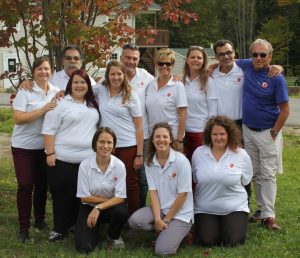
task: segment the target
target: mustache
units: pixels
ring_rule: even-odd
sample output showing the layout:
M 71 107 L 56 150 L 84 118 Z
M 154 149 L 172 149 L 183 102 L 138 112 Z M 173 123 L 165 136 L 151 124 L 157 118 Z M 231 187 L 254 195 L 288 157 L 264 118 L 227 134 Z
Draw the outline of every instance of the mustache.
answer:
M 81 68 L 81 64 L 77 64 L 73 63 L 75 64 L 70 63 L 68 64 L 67 65 L 66 63 L 65 68 L 70 69 L 80 69 Z

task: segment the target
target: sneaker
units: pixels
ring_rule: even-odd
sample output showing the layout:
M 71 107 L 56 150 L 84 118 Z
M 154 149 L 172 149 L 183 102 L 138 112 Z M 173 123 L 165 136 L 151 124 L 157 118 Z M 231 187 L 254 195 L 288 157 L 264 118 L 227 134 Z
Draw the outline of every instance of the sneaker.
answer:
M 18 236 L 18 242 L 23 243 L 25 243 L 28 239 L 29 241 L 29 235 L 28 231 L 21 231 Z
M 64 240 L 62 239 L 67 235 L 65 235 L 61 233 L 55 232 L 54 230 L 50 232 L 48 239 L 48 241 L 52 242 Z
M 256 210 L 254 214 L 253 215 L 249 217 L 249 222 L 260 222 L 262 218 L 261 217 L 261 212 L 260 210 Z
M 185 244 L 190 245 L 192 245 L 194 242 L 196 238 L 195 233 L 192 231 L 190 231 L 184 238 L 182 242 Z
M 125 248 L 125 244 L 124 241 L 121 236 L 117 239 L 111 239 L 107 234 L 107 239 L 112 243 L 112 247 L 117 249 L 121 249 Z
M 261 222 L 261 226 L 267 228 L 267 229 L 271 229 L 276 230 L 281 229 L 281 228 L 276 222 L 275 218 L 269 217 L 262 219 Z
M 44 222 L 34 222 L 36 223 L 32 226 L 35 228 L 39 230 L 39 231 L 43 231 L 48 230 L 48 225 Z

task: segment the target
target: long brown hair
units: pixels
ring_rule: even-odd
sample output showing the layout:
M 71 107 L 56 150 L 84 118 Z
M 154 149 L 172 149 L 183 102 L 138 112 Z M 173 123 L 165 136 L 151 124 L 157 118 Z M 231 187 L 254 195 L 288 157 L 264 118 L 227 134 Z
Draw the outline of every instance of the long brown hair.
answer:
M 170 138 L 171 140 L 170 147 L 175 150 L 177 150 L 178 149 L 174 139 L 172 129 L 170 125 L 166 122 L 162 122 L 155 124 L 153 130 L 149 139 L 149 143 L 146 158 L 146 164 L 149 166 L 151 163 L 156 152 L 156 150 L 153 142 L 155 131 L 160 128 L 165 128 L 169 133 Z
M 122 103 L 122 104 L 126 104 L 125 103 L 130 101 L 131 95 L 131 87 L 129 83 L 126 75 L 124 72 L 123 66 L 120 62 L 116 60 L 113 60 L 108 63 L 106 68 L 105 79 L 103 83 L 108 89 L 110 84 L 109 79 L 109 73 L 111 68 L 114 67 L 115 67 L 121 70 L 124 76 L 124 79 L 121 86 L 121 90 L 123 91 L 122 96 L 123 94 Z
M 200 81 L 200 89 L 202 90 L 206 89 L 206 85 L 208 80 L 208 58 L 206 53 L 202 47 L 198 46 L 191 46 L 188 51 L 187 53 L 185 62 L 183 70 L 183 84 L 187 83 L 186 82 L 186 77 L 189 76 L 190 76 L 190 71 L 189 67 L 187 63 L 187 59 L 192 51 L 196 50 L 201 52 L 203 57 L 203 62 L 202 66 L 199 71 Z

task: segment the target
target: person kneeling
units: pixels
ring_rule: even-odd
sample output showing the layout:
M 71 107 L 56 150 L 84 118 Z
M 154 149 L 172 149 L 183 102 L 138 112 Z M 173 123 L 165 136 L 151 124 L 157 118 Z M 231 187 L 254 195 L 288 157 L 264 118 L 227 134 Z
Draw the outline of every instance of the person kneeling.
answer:
M 150 138 L 145 170 L 148 183 L 151 203 L 151 207 L 145 207 L 138 210 L 130 217 L 128 221 L 131 228 L 137 230 L 151 231 L 154 229 L 159 235 L 155 243 L 155 254 L 162 256 L 175 254 L 180 244 L 184 238 L 189 232 L 192 226 L 193 208 L 192 186 L 191 169 L 190 164 L 186 157 L 181 153 L 174 150 L 174 141 L 171 128 L 167 123 L 159 123 L 154 126 L 153 132 Z
M 126 171 L 124 163 L 113 155 L 111 155 L 116 145 L 116 137 L 114 132 L 108 127 L 100 127 L 94 135 L 92 142 L 92 146 L 96 154 L 82 162 L 79 169 L 77 195 L 81 200 L 81 204 L 75 230 L 75 246 L 78 251 L 88 253 L 94 250 L 98 243 L 98 239 L 97 235 L 101 223 L 109 223 L 107 233 L 107 239 L 112 242 L 113 247 L 120 248 L 124 248 L 125 244 L 120 234 L 122 228 L 128 217 L 128 210 L 125 202 L 126 194 Z

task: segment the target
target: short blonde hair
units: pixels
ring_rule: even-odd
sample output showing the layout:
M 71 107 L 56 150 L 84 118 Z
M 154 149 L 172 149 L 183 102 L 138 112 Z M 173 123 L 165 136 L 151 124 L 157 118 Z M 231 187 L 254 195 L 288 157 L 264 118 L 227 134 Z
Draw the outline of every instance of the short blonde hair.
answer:
M 175 56 L 175 52 L 168 48 L 165 48 L 161 49 L 155 53 L 155 62 L 158 63 L 161 59 L 168 58 L 169 58 L 172 63 L 174 64 L 176 60 Z

